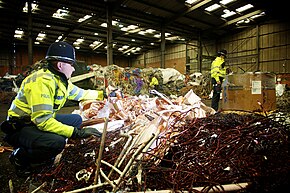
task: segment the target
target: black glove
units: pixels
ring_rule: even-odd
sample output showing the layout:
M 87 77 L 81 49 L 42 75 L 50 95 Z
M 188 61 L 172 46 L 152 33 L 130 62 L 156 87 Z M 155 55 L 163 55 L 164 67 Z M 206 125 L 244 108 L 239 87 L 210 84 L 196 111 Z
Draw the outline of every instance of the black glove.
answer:
M 107 99 L 108 98 L 105 88 L 103 91 L 103 95 L 104 99 Z
M 102 135 L 101 131 L 100 133 L 96 128 L 89 127 L 85 127 L 87 128 L 78 129 L 80 128 L 74 128 L 74 129 L 73 133 L 71 137 L 72 139 L 87 138 L 93 135 L 99 137 L 103 136 Z

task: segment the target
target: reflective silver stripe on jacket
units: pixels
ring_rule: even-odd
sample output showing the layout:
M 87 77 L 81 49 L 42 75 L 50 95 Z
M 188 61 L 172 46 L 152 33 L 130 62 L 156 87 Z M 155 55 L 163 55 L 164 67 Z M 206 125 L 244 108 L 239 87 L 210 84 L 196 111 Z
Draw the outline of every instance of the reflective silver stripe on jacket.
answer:
M 35 119 L 35 123 L 38 124 L 42 123 L 42 122 L 46 121 L 54 116 L 51 114 L 46 114 L 48 115 L 44 115 L 40 117 L 38 117 Z
M 85 90 L 81 89 L 76 86 L 75 85 L 70 93 L 70 95 L 74 95 L 78 90 L 79 89 L 79 91 L 76 97 L 73 98 L 73 99 L 78 101 L 83 95 L 84 91 Z
M 52 105 L 44 104 L 38 104 L 40 105 L 36 105 L 32 106 L 32 112 L 42 111 L 47 110 L 53 112 L 53 106 Z
M 13 102 L 10 108 L 10 109 L 20 116 L 22 116 L 29 115 L 27 113 L 17 107 L 16 107 L 14 103 Z

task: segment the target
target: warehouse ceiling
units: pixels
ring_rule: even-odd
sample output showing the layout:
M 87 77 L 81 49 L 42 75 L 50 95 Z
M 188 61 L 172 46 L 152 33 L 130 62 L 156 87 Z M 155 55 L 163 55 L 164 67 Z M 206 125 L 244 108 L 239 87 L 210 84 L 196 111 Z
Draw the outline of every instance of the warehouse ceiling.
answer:
M 107 15 L 111 15 L 112 21 L 112 38 L 113 54 L 127 55 L 140 54 L 156 48 L 160 48 L 161 38 L 162 31 L 165 34 L 166 44 L 177 44 L 199 39 L 217 39 L 224 36 L 238 31 L 247 27 L 254 27 L 259 23 L 268 21 L 270 19 L 283 19 L 283 5 L 277 6 L 277 0 L 274 7 L 269 1 L 257 0 L 152 0 L 46 0 L 31 1 L 32 12 L 27 11 L 27 1 L 23 0 L 0 0 L 0 42 L 6 42 L 17 45 L 28 45 L 29 35 L 31 31 L 31 39 L 35 47 L 46 47 L 53 42 L 63 40 L 74 45 L 80 51 L 100 53 L 107 53 L 108 36 Z

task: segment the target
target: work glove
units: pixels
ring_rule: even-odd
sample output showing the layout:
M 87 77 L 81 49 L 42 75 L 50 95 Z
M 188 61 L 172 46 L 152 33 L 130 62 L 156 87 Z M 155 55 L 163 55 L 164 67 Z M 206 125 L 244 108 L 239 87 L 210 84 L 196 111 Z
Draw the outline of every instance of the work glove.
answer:
M 76 139 L 87 138 L 93 135 L 97 137 L 101 137 L 102 135 L 101 131 L 100 133 L 96 128 L 89 127 L 85 127 L 87 128 L 81 128 L 83 129 L 78 128 L 74 128 L 74 129 L 73 133 L 71 137 L 72 139 Z
M 111 97 L 117 97 L 124 98 L 124 97 L 123 93 L 119 90 L 115 90 L 113 91 L 108 95 Z
M 103 98 L 106 99 L 108 98 L 106 90 L 104 88 L 103 93 Z

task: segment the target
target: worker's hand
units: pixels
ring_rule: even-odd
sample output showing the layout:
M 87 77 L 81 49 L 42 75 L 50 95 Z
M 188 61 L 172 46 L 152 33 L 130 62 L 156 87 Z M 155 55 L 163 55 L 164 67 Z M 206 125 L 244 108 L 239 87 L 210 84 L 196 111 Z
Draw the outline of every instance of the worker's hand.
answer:
M 221 84 L 220 80 L 219 82 L 218 80 L 217 84 Z
M 74 139 L 87 138 L 93 135 L 99 137 L 103 136 L 102 135 L 102 133 L 101 133 L 95 128 L 89 127 L 85 127 L 87 128 L 81 128 L 83 129 L 78 128 L 74 128 L 73 134 L 72 134 L 71 138 Z
M 124 98 L 123 93 L 119 90 L 116 90 L 112 91 L 109 95 L 109 97 L 115 97 L 120 98 Z
M 104 88 L 103 93 L 103 98 L 106 99 L 108 98 L 106 90 Z

